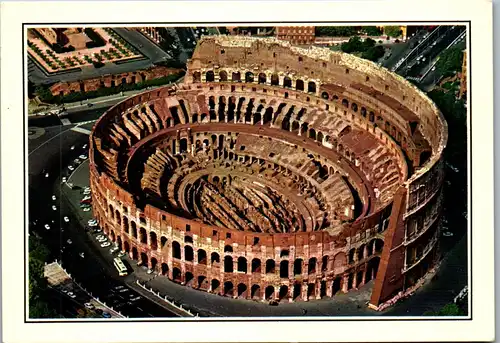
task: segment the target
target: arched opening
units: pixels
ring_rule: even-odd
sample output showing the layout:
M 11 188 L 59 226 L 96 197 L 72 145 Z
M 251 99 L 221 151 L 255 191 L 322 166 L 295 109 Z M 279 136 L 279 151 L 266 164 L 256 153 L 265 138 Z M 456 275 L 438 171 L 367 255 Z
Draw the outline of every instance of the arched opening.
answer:
M 272 299 L 274 295 L 274 292 L 275 290 L 273 286 L 267 286 L 265 290 L 265 298 L 268 300 Z
M 323 272 L 328 270 L 328 255 L 327 257 L 326 255 L 322 257 L 321 270 Z
M 260 299 L 260 286 L 256 284 L 254 284 L 251 288 L 251 298 L 254 299 Z
M 226 71 L 223 70 L 219 72 L 219 78 L 220 82 L 227 82 L 228 80 L 228 76 Z
M 127 233 L 128 235 L 129 231 L 129 224 L 128 219 L 127 217 L 123 217 L 123 225 L 125 233 Z
M 266 262 L 266 272 L 267 274 L 271 273 L 275 273 L 275 261 L 271 259 L 268 259 Z
M 174 282 L 182 282 L 182 277 L 181 270 L 179 268 L 175 267 L 173 269 L 172 278 Z
M 324 137 L 322 132 L 318 132 L 317 135 L 316 140 L 320 143 L 324 142 L 323 141 L 323 139 Z
M 156 271 L 158 261 L 157 260 L 155 257 L 152 257 L 151 260 L 151 269 L 154 271 Z
M 116 237 L 114 232 L 115 231 L 111 230 L 110 237 L 111 241 L 114 242 L 115 242 Z
M 157 250 L 158 246 L 157 241 L 157 236 L 155 232 L 151 231 L 150 234 L 150 241 L 151 249 L 153 250 Z
M 212 71 L 207 71 L 206 74 L 206 82 L 214 82 L 215 77 L 214 76 L 214 72 Z
M 161 249 L 163 249 L 165 246 L 167 242 L 167 238 L 164 236 L 162 236 L 160 242 Z
M 364 253 L 365 247 L 364 243 L 363 245 L 362 245 L 358 248 L 357 253 L 358 261 L 359 261 L 363 260 L 365 252 Z
M 198 284 L 198 288 L 202 288 L 207 289 L 203 287 L 206 282 L 207 282 L 206 280 L 206 276 L 202 275 L 199 275 L 197 278 Z
M 366 117 L 367 115 L 367 111 L 365 107 L 361 107 L 361 108 L 360 112 L 363 117 Z
M 141 253 L 141 264 L 147 266 L 148 264 L 148 257 L 146 253 L 142 252 Z
M 204 249 L 199 249 L 197 253 L 198 257 L 198 263 L 201 264 L 207 264 L 207 255 Z
M 220 263 L 220 258 L 218 253 L 214 252 L 211 255 L 211 264 L 213 265 L 215 263 Z
M 175 240 L 172 244 L 172 257 L 177 259 L 181 259 L 181 251 L 180 244 L 176 241 Z
M 316 83 L 311 81 L 309 82 L 308 83 L 308 92 L 311 93 L 316 93 Z
M 301 292 L 301 285 L 296 283 L 296 284 L 293 285 L 293 299 L 291 300 L 294 300 L 298 298 L 299 296 L 300 298 Z
M 312 274 L 316 273 L 316 257 L 315 259 L 314 257 L 309 259 L 308 268 L 308 274 Z
M 333 265 L 335 273 L 339 273 L 344 270 L 343 269 L 346 264 L 346 257 L 345 253 L 341 252 L 334 256 L 334 258 Z
M 194 275 L 190 272 L 186 272 L 185 275 L 185 285 L 191 287 L 192 287 L 194 280 Z
M 352 248 L 349 252 L 349 256 L 348 254 L 349 260 L 348 259 L 349 263 L 354 263 L 355 249 L 356 248 Z
M 260 273 L 261 271 L 261 263 L 260 259 L 253 258 L 252 263 L 251 269 L 252 273 L 257 272 L 255 273 Z
M 375 248 L 375 253 L 381 253 L 383 249 L 384 244 L 383 240 L 379 239 L 376 239 L 374 244 Z
M 184 257 L 185 261 L 187 261 L 192 262 L 194 259 L 193 247 L 188 245 L 187 244 L 184 248 Z
M 275 86 L 279 85 L 279 76 L 277 74 L 273 74 L 271 77 L 271 85 Z
M 122 240 L 121 236 L 118 236 L 117 239 L 117 245 L 120 251 L 124 250 L 123 249 Z
M 351 126 L 347 125 L 349 126 L 347 126 L 339 133 L 338 137 L 341 137 L 350 133 L 351 131 Z
M 228 281 L 224 283 L 224 289 L 223 294 L 227 296 L 233 296 L 234 291 L 234 287 L 232 282 Z
M 290 77 L 286 76 L 285 75 L 283 83 L 283 87 L 288 88 L 292 88 L 292 81 Z
M 338 293 L 341 289 L 342 285 L 342 281 L 341 277 L 338 277 L 334 279 L 332 286 L 332 296 Z
M 181 138 L 179 142 L 180 142 L 180 151 L 178 152 L 183 153 L 187 151 L 188 143 L 187 139 L 185 138 Z
M 297 81 L 296 79 L 296 90 L 300 91 L 304 91 L 304 82 L 302 80 L 298 79 Z
M 349 101 L 347 99 L 343 99 L 342 101 L 342 105 L 347 108 L 349 107 Z
M 294 275 L 301 275 L 302 273 L 302 268 L 303 260 L 301 259 L 296 259 L 294 262 Z
M 134 260 L 138 260 L 138 251 L 136 247 L 133 247 L 132 250 L 132 259 Z
M 247 286 L 245 284 L 241 283 L 237 285 L 237 296 L 242 298 L 246 298 L 247 296 Z
M 365 282 L 369 282 L 370 280 L 375 279 L 378 271 L 378 268 L 380 263 L 380 259 L 378 256 L 373 258 L 367 263 L 367 268 L 365 278 Z
M 356 276 L 356 288 L 359 288 L 361 284 L 363 281 L 363 276 L 364 272 L 362 269 L 360 272 L 359 270 Z
M 375 120 L 375 115 L 373 111 L 370 111 L 369 114 L 369 120 L 370 122 L 374 122 Z
M 130 246 L 128 241 L 125 241 L 123 245 L 124 245 L 124 249 L 123 250 L 128 253 L 130 252 Z
M 139 233 L 139 235 L 140 243 L 145 244 L 147 244 L 147 234 L 145 228 L 140 228 Z
M 250 83 L 254 81 L 254 74 L 251 72 L 246 72 L 245 75 L 245 82 Z
M 432 151 L 428 150 L 420 153 L 420 166 L 424 165 L 430 158 L 432 154 Z
M 164 275 L 168 275 L 168 271 L 169 269 L 167 264 L 166 263 L 162 263 L 161 266 L 161 274 Z
M 218 293 L 220 285 L 220 284 L 219 280 L 216 279 L 212 279 L 211 284 L 211 291 L 215 293 Z
M 322 298 L 326 296 L 326 281 L 321 281 L 320 284 L 320 298 Z
M 316 139 L 316 133 L 314 129 L 312 127 L 309 131 L 309 138 L 310 138 L 314 140 Z
M 263 124 L 266 124 L 271 122 L 273 118 L 273 109 L 272 107 L 268 107 L 265 112 L 263 120 Z
M 197 83 L 201 82 L 201 73 L 199 72 L 194 72 L 193 75 L 193 83 Z
M 232 81 L 235 82 L 239 82 L 241 81 L 241 77 L 240 72 L 233 72 L 232 75 Z
M 267 80 L 266 74 L 262 73 L 259 73 L 258 78 L 258 83 L 261 84 L 266 84 Z
M 289 262 L 290 261 L 284 260 L 280 262 L 280 277 L 283 278 L 288 278 L 289 276 Z
M 247 262 L 246 258 L 243 257 L 239 257 L 237 261 L 237 271 L 240 272 L 247 273 Z
M 308 299 L 312 297 L 314 297 L 315 293 L 315 284 L 313 283 L 309 283 L 307 287 L 307 295 Z
M 233 252 L 233 248 L 229 245 L 226 245 L 224 248 L 224 252 L 228 252 L 231 253 Z M 218 183 L 219 182 L 219 178 L 217 176 L 213 178 L 214 182 L 214 183 Z M 217 178 L 217 181 L 214 179 Z
M 224 259 L 224 272 L 228 273 L 232 273 L 233 271 L 233 261 L 231 256 L 225 256 Z
M 351 108 L 354 112 L 357 112 L 358 108 L 358 105 L 356 103 L 352 103 Z
M 287 298 L 288 294 L 288 287 L 284 285 L 279 287 L 279 300 L 282 300 Z
M 329 94 L 326 92 L 322 92 L 321 97 L 324 99 L 328 100 L 329 98 Z

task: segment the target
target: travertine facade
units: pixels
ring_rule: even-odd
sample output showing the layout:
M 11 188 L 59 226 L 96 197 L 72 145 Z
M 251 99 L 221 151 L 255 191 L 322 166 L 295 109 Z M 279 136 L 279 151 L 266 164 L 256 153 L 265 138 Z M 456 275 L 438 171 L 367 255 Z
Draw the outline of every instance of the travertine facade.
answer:
M 133 257 L 177 282 L 209 292 L 249 299 L 308 300 L 350 291 L 375 278 L 371 304 L 376 306 L 412 285 L 427 272 L 437 258 L 443 170 L 441 156 L 447 140 L 447 127 L 441 113 L 424 94 L 400 77 L 372 63 L 349 55 L 316 48 L 304 50 L 273 38 L 264 39 L 236 36 L 203 37 L 188 64 L 184 85 L 146 92 L 128 99 L 110 109 L 96 124 L 90 139 L 91 183 L 94 213 L 106 233 Z

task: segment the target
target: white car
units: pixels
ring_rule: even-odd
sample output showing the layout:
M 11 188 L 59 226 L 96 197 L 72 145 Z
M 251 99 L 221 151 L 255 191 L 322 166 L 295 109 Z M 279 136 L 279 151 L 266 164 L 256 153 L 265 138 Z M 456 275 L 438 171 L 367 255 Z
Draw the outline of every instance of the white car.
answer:
M 71 146 L 70 149 L 73 150 L 75 149 L 75 146 Z
M 52 207 L 52 210 L 56 211 L 57 209 L 57 208 L 54 204 Z
M 67 295 L 72 298 L 74 298 L 72 299 L 76 298 L 76 295 L 72 292 L 68 292 Z
M 87 147 L 87 144 L 85 144 L 81 147 L 84 149 L 88 148 Z
M 64 184 L 67 180 L 67 178 L 66 177 L 62 177 L 62 181 Z
M 97 221 L 89 221 L 88 224 L 90 226 L 97 226 Z
M 75 159 L 74 161 L 77 165 L 78 164 L 81 162 L 79 159 Z
M 436 69 L 435 65 L 434 67 L 432 67 L 431 71 L 435 71 Z
M 70 239 L 68 239 L 67 242 L 68 244 L 72 244 L 72 240 Z
M 444 232 L 443 233 L 444 238 L 445 237 L 449 237 L 453 236 L 453 233 L 452 233 L 448 231 Z
M 101 237 L 103 238 L 98 238 L 97 240 L 98 242 L 103 243 L 107 241 L 107 238 L 105 237 Z
M 101 247 L 104 248 L 108 247 L 112 244 L 109 242 L 105 242 L 101 244 Z
M 69 218 L 66 216 L 63 218 L 65 222 L 69 222 Z
M 148 275 L 153 273 L 154 271 L 152 269 L 148 269 L 147 272 Z
M 92 196 L 88 195 L 86 196 L 81 200 L 83 201 L 91 199 L 91 197 Z
M 79 156 L 80 159 L 85 160 L 88 158 L 86 155 L 83 154 Z
M 82 252 L 78 255 L 82 258 L 84 258 L 84 252 Z
M 52 195 L 52 200 L 56 201 L 54 200 L 56 200 L 56 196 L 54 195 Z
M 90 211 L 90 207 L 85 207 L 87 208 L 83 208 L 83 212 L 89 212 Z
M 45 176 L 47 179 L 49 177 L 49 173 L 46 173 Z
M 85 303 L 84 306 L 87 308 L 91 310 L 95 309 L 95 306 L 93 304 L 89 303 Z
M 45 226 L 44 226 L 46 230 L 50 230 L 50 228 L 49 224 L 45 224 Z
M 75 168 L 74 167 L 70 165 L 69 167 L 68 165 L 68 169 L 71 171 L 74 171 Z

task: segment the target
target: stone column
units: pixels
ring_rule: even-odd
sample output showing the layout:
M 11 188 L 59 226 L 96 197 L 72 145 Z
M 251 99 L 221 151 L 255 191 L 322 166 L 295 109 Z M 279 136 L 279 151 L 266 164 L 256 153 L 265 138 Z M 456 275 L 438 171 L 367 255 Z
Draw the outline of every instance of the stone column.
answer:
M 357 271 L 353 273 L 353 285 L 352 285 L 354 289 L 357 289 L 357 276 L 358 272 Z
M 176 152 L 179 153 L 180 153 L 180 130 L 176 130 L 176 143 L 175 141 L 176 147 Z
M 348 286 L 349 278 L 348 274 L 342 277 L 342 291 L 343 293 L 347 293 L 348 291 Z
M 284 85 L 284 77 L 286 76 L 282 75 L 278 75 L 279 79 L 279 86 L 283 87 Z
M 293 302 L 294 289 L 294 285 L 292 282 L 289 286 L 288 295 L 288 300 L 290 303 Z
M 333 280 L 327 280 L 326 283 L 326 294 L 328 297 L 332 297 L 333 295 Z
M 316 280 L 315 285 L 315 293 L 316 293 L 315 295 L 317 300 L 320 299 L 321 299 L 321 281 Z
M 301 292 L 302 300 L 304 301 L 308 301 L 308 297 L 307 293 L 308 289 L 308 284 L 303 284 L 302 282 L 301 287 Z

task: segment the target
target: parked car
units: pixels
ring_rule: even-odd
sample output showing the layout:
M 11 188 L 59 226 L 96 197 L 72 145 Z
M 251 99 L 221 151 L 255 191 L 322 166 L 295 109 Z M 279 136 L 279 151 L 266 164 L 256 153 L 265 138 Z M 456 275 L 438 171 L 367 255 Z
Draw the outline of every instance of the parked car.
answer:
M 68 292 L 67 295 L 73 299 L 77 297 L 76 296 L 73 292 Z
M 69 222 L 69 218 L 66 216 L 62 219 L 66 222 Z
M 101 244 L 101 247 L 104 248 L 108 247 L 112 244 L 109 242 L 105 242 Z
M 52 200 L 56 201 L 54 200 L 56 200 L 56 196 L 54 195 L 52 195 Z
M 84 252 L 82 252 L 78 255 L 82 258 L 84 258 L 85 254 L 84 256 Z
M 57 209 L 58 208 L 54 205 L 52 205 L 52 210 L 56 211 Z
M 71 150 L 74 150 L 75 148 L 74 144 L 73 146 L 70 147 Z
M 103 311 L 103 310 L 98 308 L 94 310 L 96 311 L 95 312 L 98 314 L 102 315 Z
M 72 240 L 70 239 L 68 239 L 67 242 L 68 244 L 72 244 Z
M 84 149 L 86 149 L 88 145 L 86 144 L 85 144 L 81 147 Z
M 95 306 L 92 304 L 88 302 L 83 305 L 88 309 L 92 310 L 95 309 Z
M 116 256 L 121 257 L 122 257 L 126 255 L 126 253 L 122 251 Z
M 50 230 L 50 228 L 49 224 L 45 224 L 45 226 L 44 226 L 46 230 Z
M 84 209 L 83 207 L 83 212 L 89 212 L 90 211 L 90 207 L 85 207 Z
M 86 160 L 88 157 L 86 155 L 82 154 L 83 155 L 79 155 L 79 158 L 83 160 Z
M 148 275 L 153 273 L 154 271 L 152 269 L 148 269 L 146 273 L 148 274 Z
M 70 171 L 74 171 L 75 168 L 71 165 L 69 165 L 68 168 Z
M 48 178 L 49 177 L 49 173 L 45 173 L 45 177 Z
M 74 163 L 78 164 L 82 162 L 78 159 L 76 159 L 75 158 Z
M 102 316 L 105 318 L 111 318 L 111 314 L 107 312 L 102 312 Z

